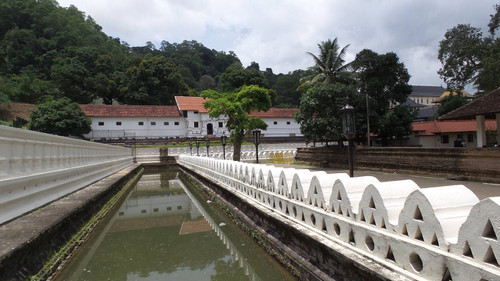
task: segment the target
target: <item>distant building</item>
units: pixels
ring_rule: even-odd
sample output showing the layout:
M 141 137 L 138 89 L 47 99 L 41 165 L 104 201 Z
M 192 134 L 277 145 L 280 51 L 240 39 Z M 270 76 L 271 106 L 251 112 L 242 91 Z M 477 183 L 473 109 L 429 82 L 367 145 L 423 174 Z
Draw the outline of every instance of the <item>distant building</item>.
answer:
M 413 134 L 409 136 L 408 145 L 426 147 L 434 147 L 438 148 L 443 147 L 453 147 L 458 146 L 473 147 L 477 147 L 477 125 L 475 120 L 465 120 L 443 121 L 436 121 L 421 122 L 415 123 L 412 126 Z M 497 124 L 495 120 L 486 120 L 486 129 L 489 131 L 493 131 L 497 130 Z
M 441 86 L 412 86 L 413 89 L 411 94 L 410 94 L 409 98 L 418 104 L 420 104 L 426 106 L 432 106 L 436 105 L 432 102 L 438 98 L 445 92 L 446 92 L 446 89 Z
M 175 96 L 176 105 L 172 106 L 117 105 L 81 105 L 82 110 L 92 119 L 92 131 L 84 137 L 98 140 L 104 138 L 154 138 L 177 137 L 220 137 L 223 133 L 229 135 L 226 125 L 228 118 L 224 116 L 213 118 L 209 116 L 208 111 L 203 105 L 204 99 L 200 97 Z M 251 116 L 260 117 L 268 126 L 267 130 L 262 131 L 263 137 L 278 137 L 303 136 L 300 131 L 300 125 L 295 121 L 294 116 L 298 109 L 271 108 L 268 112 L 253 112 Z

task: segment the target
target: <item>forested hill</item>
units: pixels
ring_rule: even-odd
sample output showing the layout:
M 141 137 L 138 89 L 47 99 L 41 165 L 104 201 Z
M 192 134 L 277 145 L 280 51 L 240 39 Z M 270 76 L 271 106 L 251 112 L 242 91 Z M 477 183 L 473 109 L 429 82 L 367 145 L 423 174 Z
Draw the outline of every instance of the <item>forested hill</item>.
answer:
M 198 95 L 203 89 L 222 89 L 225 72 L 228 68 L 239 75 L 246 71 L 257 71 L 259 76 L 266 80 L 266 86 L 274 89 L 274 105 L 289 106 L 297 106 L 299 94 L 295 91 L 304 72 L 300 70 L 287 74 L 275 75 L 270 68 L 263 73 L 256 62 L 244 70 L 237 56 L 232 52 L 227 53 L 210 49 L 195 41 L 185 41 L 181 43 L 170 43 L 164 40 L 159 47 L 149 42 L 144 46 L 131 47 L 126 43 L 103 32 L 101 27 L 91 17 L 86 15 L 76 7 L 62 8 L 55 0 L 3 0 L 0 4 L 0 103 L 11 101 L 16 102 L 39 103 L 50 97 L 67 97 L 78 103 L 102 102 L 108 104 L 115 102 L 126 104 L 172 104 L 174 95 Z

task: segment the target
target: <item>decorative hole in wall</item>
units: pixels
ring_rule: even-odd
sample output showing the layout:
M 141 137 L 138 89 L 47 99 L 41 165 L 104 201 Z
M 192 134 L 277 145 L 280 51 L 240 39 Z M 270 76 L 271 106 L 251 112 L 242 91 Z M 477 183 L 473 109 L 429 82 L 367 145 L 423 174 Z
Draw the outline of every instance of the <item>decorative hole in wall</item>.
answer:
M 374 202 L 373 197 L 370 197 L 369 206 L 370 208 L 375 209 L 376 209 L 375 203 Z
M 414 252 L 410 254 L 410 263 L 413 269 L 417 272 L 418 272 L 422 271 L 423 267 L 423 263 L 421 258 L 420 257 L 417 253 Z
M 421 230 L 419 226 L 417 226 L 417 230 L 416 230 L 414 238 L 421 241 L 424 241 L 423 236 Z
M 474 258 L 474 257 L 469 244 L 468 241 L 465 241 L 465 243 L 463 251 L 463 255 L 469 257 Z
M 340 205 L 339 207 L 339 212 L 337 212 L 341 215 L 344 215 L 344 213 Z
M 349 236 L 348 240 L 349 238 L 349 243 L 350 243 L 354 245 L 355 245 L 355 238 L 352 230 L 349 231 Z
M 365 240 L 365 244 L 367 248 L 371 251 L 373 251 L 375 247 L 375 245 L 373 239 L 372 240 L 371 236 L 367 236 Z
M 483 261 L 485 262 L 493 265 L 499 267 L 499 264 L 492 250 L 491 246 L 489 246 L 484 257 Z
M 453 281 L 453 279 L 452 278 L 448 267 L 447 266 L 444 272 L 443 276 L 441 280 L 444 281 Z
M 390 246 L 389 245 L 387 253 L 385 258 L 394 262 L 395 262 L 395 260 L 393 252 Z
M 361 210 L 360 213 L 360 221 L 366 222 L 363 210 Z
M 492 239 L 497 240 L 497 236 L 496 235 L 492 224 L 490 219 L 489 218 L 486 224 L 482 233 L 482 237 Z
M 297 217 L 297 208 L 294 206 L 292 210 L 294 218 L 295 217 Z
M 313 190 L 313 192 L 316 196 L 318 194 L 316 185 Z
M 338 201 L 342 201 L 342 196 L 339 190 L 337 194 L 337 199 Z
M 322 222 L 322 231 L 326 233 L 327 233 L 327 229 L 325 220 L 323 217 Z
M 280 200 L 278 204 L 279 204 L 279 209 L 282 210 L 283 210 L 282 202 Z
M 301 221 L 304 222 L 305 222 L 305 217 L 303 212 L 302 214 Z
M 403 227 L 402 232 L 403 235 L 409 236 L 408 233 L 406 223 Z
M 316 218 L 314 214 L 311 214 L 310 219 L 313 226 L 317 225 L 316 224 Z
M 417 206 L 414 213 L 414 217 L 412 217 L 416 220 L 423 221 L 423 217 L 419 207 Z
M 434 233 L 432 238 L 431 243 L 432 245 L 439 246 L 439 241 L 438 241 L 436 233 Z
M 285 208 L 285 213 L 286 215 L 290 215 L 289 210 L 287 205 Z
M 376 225 L 376 223 L 374 218 L 374 214 L 372 213 L 370 217 L 369 223 L 372 225 Z
M 341 229 L 338 223 L 334 223 L 333 226 L 335 232 L 337 236 L 340 236 L 341 234 Z

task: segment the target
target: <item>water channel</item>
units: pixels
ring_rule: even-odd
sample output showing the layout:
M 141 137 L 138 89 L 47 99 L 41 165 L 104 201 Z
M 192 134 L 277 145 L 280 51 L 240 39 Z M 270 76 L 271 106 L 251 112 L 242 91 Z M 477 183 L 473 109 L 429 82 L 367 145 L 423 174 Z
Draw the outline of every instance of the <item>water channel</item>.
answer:
M 179 169 L 156 169 L 145 170 L 141 179 L 120 208 L 100 230 L 81 247 L 54 280 L 63 281 L 137 280 L 213 281 L 260 280 L 296 280 L 287 272 L 240 229 L 235 225 L 213 204 L 204 198 L 197 189 L 179 180 Z

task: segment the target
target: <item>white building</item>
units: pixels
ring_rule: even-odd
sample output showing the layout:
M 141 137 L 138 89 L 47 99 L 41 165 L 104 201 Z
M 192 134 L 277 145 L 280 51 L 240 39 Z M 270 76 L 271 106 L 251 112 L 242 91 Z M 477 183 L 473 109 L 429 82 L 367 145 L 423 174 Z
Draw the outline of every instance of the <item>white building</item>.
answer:
M 92 121 L 92 131 L 84 137 L 98 140 L 104 138 L 154 138 L 177 137 L 195 137 L 220 136 L 224 133 L 230 135 L 226 128 L 227 117 L 223 116 L 216 118 L 211 118 L 203 105 L 204 99 L 199 97 L 176 96 L 176 106 L 119 105 L 81 105 L 82 110 Z M 268 125 L 268 130 L 262 131 L 263 137 L 277 137 L 302 136 L 299 124 L 295 121 L 294 116 L 298 109 L 272 108 L 266 112 L 253 112 L 250 116 L 259 117 Z

